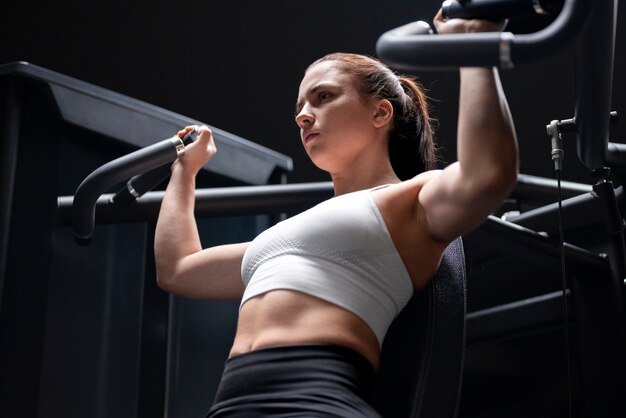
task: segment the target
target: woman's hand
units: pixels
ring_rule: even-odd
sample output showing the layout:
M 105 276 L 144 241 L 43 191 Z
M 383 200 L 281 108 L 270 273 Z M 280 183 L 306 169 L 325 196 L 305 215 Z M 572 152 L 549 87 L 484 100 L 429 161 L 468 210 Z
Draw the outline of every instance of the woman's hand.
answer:
M 433 20 L 433 22 L 438 34 L 465 33 L 490 32 L 500 32 L 505 28 L 507 21 L 494 22 L 489 20 L 473 19 L 469 20 L 463 19 L 456 19 L 444 20 L 441 8 Z
M 176 170 L 180 167 L 184 171 L 195 175 L 217 152 L 217 149 L 213 137 L 212 132 L 206 125 L 198 126 L 186 126 L 183 130 L 178 131 L 177 135 L 182 139 L 186 134 L 195 128 L 199 131 L 198 138 L 193 142 L 185 147 L 185 154 L 176 160 L 172 166 L 172 170 Z

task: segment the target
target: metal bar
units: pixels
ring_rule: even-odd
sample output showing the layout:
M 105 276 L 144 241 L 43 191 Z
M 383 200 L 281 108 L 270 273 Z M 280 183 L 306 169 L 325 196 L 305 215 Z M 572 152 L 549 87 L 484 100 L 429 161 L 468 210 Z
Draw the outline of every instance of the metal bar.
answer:
M 196 194 L 196 215 L 202 217 L 214 216 L 245 215 L 265 213 L 276 214 L 304 209 L 331 197 L 333 193 L 332 182 L 320 182 L 303 184 L 283 184 L 260 186 L 248 186 L 208 189 L 197 189 Z M 126 206 L 109 204 L 111 195 L 107 194 L 100 197 L 96 204 L 96 223 L 106 224 L 113 223 L 152 221 L 156 219 L 164 192 L 148 192 L 132 204 Z M 521 199 L 530 198 L 537 193 L 545 195 L 555 190 L 556 182 L 546 178 L 520 174 L 513 196 Z M 58 200 L 58 226 L 66 226 L 72 223 L 72 196 L 60 196 Z M 563 186 L 565 195 L 577 195 L 591 190 L 591 186 L 570 182 L 564 182 Z
M 321 182 L 319 183 L 254 186 L 228 187 L 196 190 L 196 202 L 195 213 L 197 217 L 254 215 L 259 214 L 277 214 L 304 210 L 333 196 L 332 182 Z M 164 192 L 158 191 L 147 193 L 128 206 L 113 205 L 109 201 L 111 195 L 107 194 L 101 196 L 96 203 L 95 223 L 104 224 L 153 221 L 157 219 Z M 72 196 L 63 196 L 58 198 L 57 226 L 72 226 Z
M 512 193 L 511 197 L 525 201 L 553 202 L 557 200 L 557 181 L 553 179 L 523 174 L 518 174 L 517 183 L 515 189 Z M 590 192 L 593 189 L 591 185 L 566 181 L 561 181 L 561 189 L 563 198 L 569 198 Z
M 538 333 L 563 326 L 562 291 L 550 293 L 472 312 L 468 312 L 466 316 L 467 332 L 467 344 L 473 344 L 503 340 L 525 335 Z M 572 320 L 571 304 L 568 317 Z M 570 292 L 567 290 L 567 297 L 570 298 Z
M 582 195 L 567 199 L 562 202 L 562 214 L 564 224 L 569 231 L 600 225 L 602 221 L 601 214 L 598 209 L 598 195 L 591 193 Z M 536 209 L 530 210 L 519 215 L 507 217 L 507 221 L 538 231 L 546 232 L 550 235 L 556 235 L 558 232 L 558 203 L 553 203 Z M 624 197 L 623 187 L 621 186 L 614 190 L 618 204 L 622 204 Z
M 514 256 L 555 272 L 561 271 L 559 246 L 551 241 L 545 236 L 534 231 L 512 223 L 501 220 L 491 215 L 474 233 L 479 234 L 488 234 L 500 252 Z M 597 254 L 565 242 L 565 255 L 567 264 L 580 274 L 594 275 L 600 272 L 608 272 L 607 255 Z

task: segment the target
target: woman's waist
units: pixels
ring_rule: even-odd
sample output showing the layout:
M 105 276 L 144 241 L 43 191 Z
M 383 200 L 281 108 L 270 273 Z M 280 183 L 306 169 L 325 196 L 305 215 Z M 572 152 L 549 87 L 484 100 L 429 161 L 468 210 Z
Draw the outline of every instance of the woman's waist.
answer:
M 289 399 L 306 399 L 310 401 L 312 396 L 320 396 L 319 401 L 328 402 L 329 397 L 340 396 L 339 402 L 345 402 L 346 393 L 353 393 L 366 400 L 368 399 L 374 375 L 374 370 L 368 360 L 353 350 L 338 346 L 319 344 L 303 344 L 263 348 L 231 357 L 226 363 L 219 390 L 216 396 L 216 402 L 235 402 L 242 399 L 251 400 L 260 400 L 279 396 L 282 401 Z
M 246 302 L 240 311 L 236 337 L 231 352 L 231 356 L 269 347 L 305 344 L 326 344 L 349 348 L 361 354 L 377 369 L 380 352 L 378 340 L 369 326 L 359 317 L 341 307 L 301 292 L 289 290 L 275 290 L 255 297 Z

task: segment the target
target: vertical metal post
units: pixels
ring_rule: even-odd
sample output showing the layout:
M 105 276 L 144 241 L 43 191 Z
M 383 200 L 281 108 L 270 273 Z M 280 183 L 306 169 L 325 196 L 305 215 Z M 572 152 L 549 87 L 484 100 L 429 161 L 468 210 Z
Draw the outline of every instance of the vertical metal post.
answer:
M 624 238 L 624 231 L 623 220 L 619 210 L 612 182 L 602 178 L 593 187 L 593 191 L 597 196 L 603 223 L 605 236 L 607 237 L 609 258 L 610 262 L 612 293 L 616 299 L 615 301 L 623 313 L 624 279 L 626 276 L 626 246 Z
M 594 1 L 590 10 L 591 15 L 582 31 L 575 53 L 575 60 L 574 67 L 575 71 L 576 93 L 575 118 L 578 131 L 577 143 L 578 147 L 578 154 L 582 162 L 591 170 L 604 168 L 609 139 L 609 118 L 611 102 L 616 21 L 617 0 Z
M 21 113 L 22 93 L 21 84 L 18 79 L 13 78 L 9 80 L 2 111 L 2 121 L 0 139 L 0 191 L 0 245 L 0 314 L 2 310 L 3 291 L 5 280 L 9 238 L 11 227 L 11 217 L 17 160 Z
M 606 180 L 608 170 L 603 169 L 594 171 L 599 177 L 593 188 L 602 218 L 606 240 L 602 250 L 607 253 L 609 264 L 607 270 L 593 276 L 582 277 L 574 276 L 571 281 L 573 309 L 578 343 L 579 404 L 577 409 L 581 416 L 621 416 L 626 407 L 626 401 L 623 396 L 626 385 L 626 362 L 624 355 L 626 348 L 623 281 L 625 269 L 625 249 L 622 223 L 612 183 Z

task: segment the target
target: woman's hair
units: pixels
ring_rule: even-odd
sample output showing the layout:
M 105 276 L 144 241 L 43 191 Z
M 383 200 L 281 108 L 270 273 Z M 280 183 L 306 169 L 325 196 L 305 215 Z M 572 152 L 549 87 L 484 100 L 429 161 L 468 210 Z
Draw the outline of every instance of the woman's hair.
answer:
M 328 61 L 337 61 L 341 69 L 355 78 L 362 95 L 373 98 L 389 100 L 393 107 L 394 117 L 394 123 L 390 135 L 388 147 L 391 165 L 398 177 L 402 180 L 407 180 L 422 172 L 435 168 L 437 164 L 437 153 L 433 130 L 433 120 L 429 115 L 429 108 L 426 96 L 418 82 L 410 76 L 398 76 L 385 65 L 377 59 L 363 55 L 344 53 L 334 53 L 325 56 L 314 62 L 309 68 L 321 62 Z

